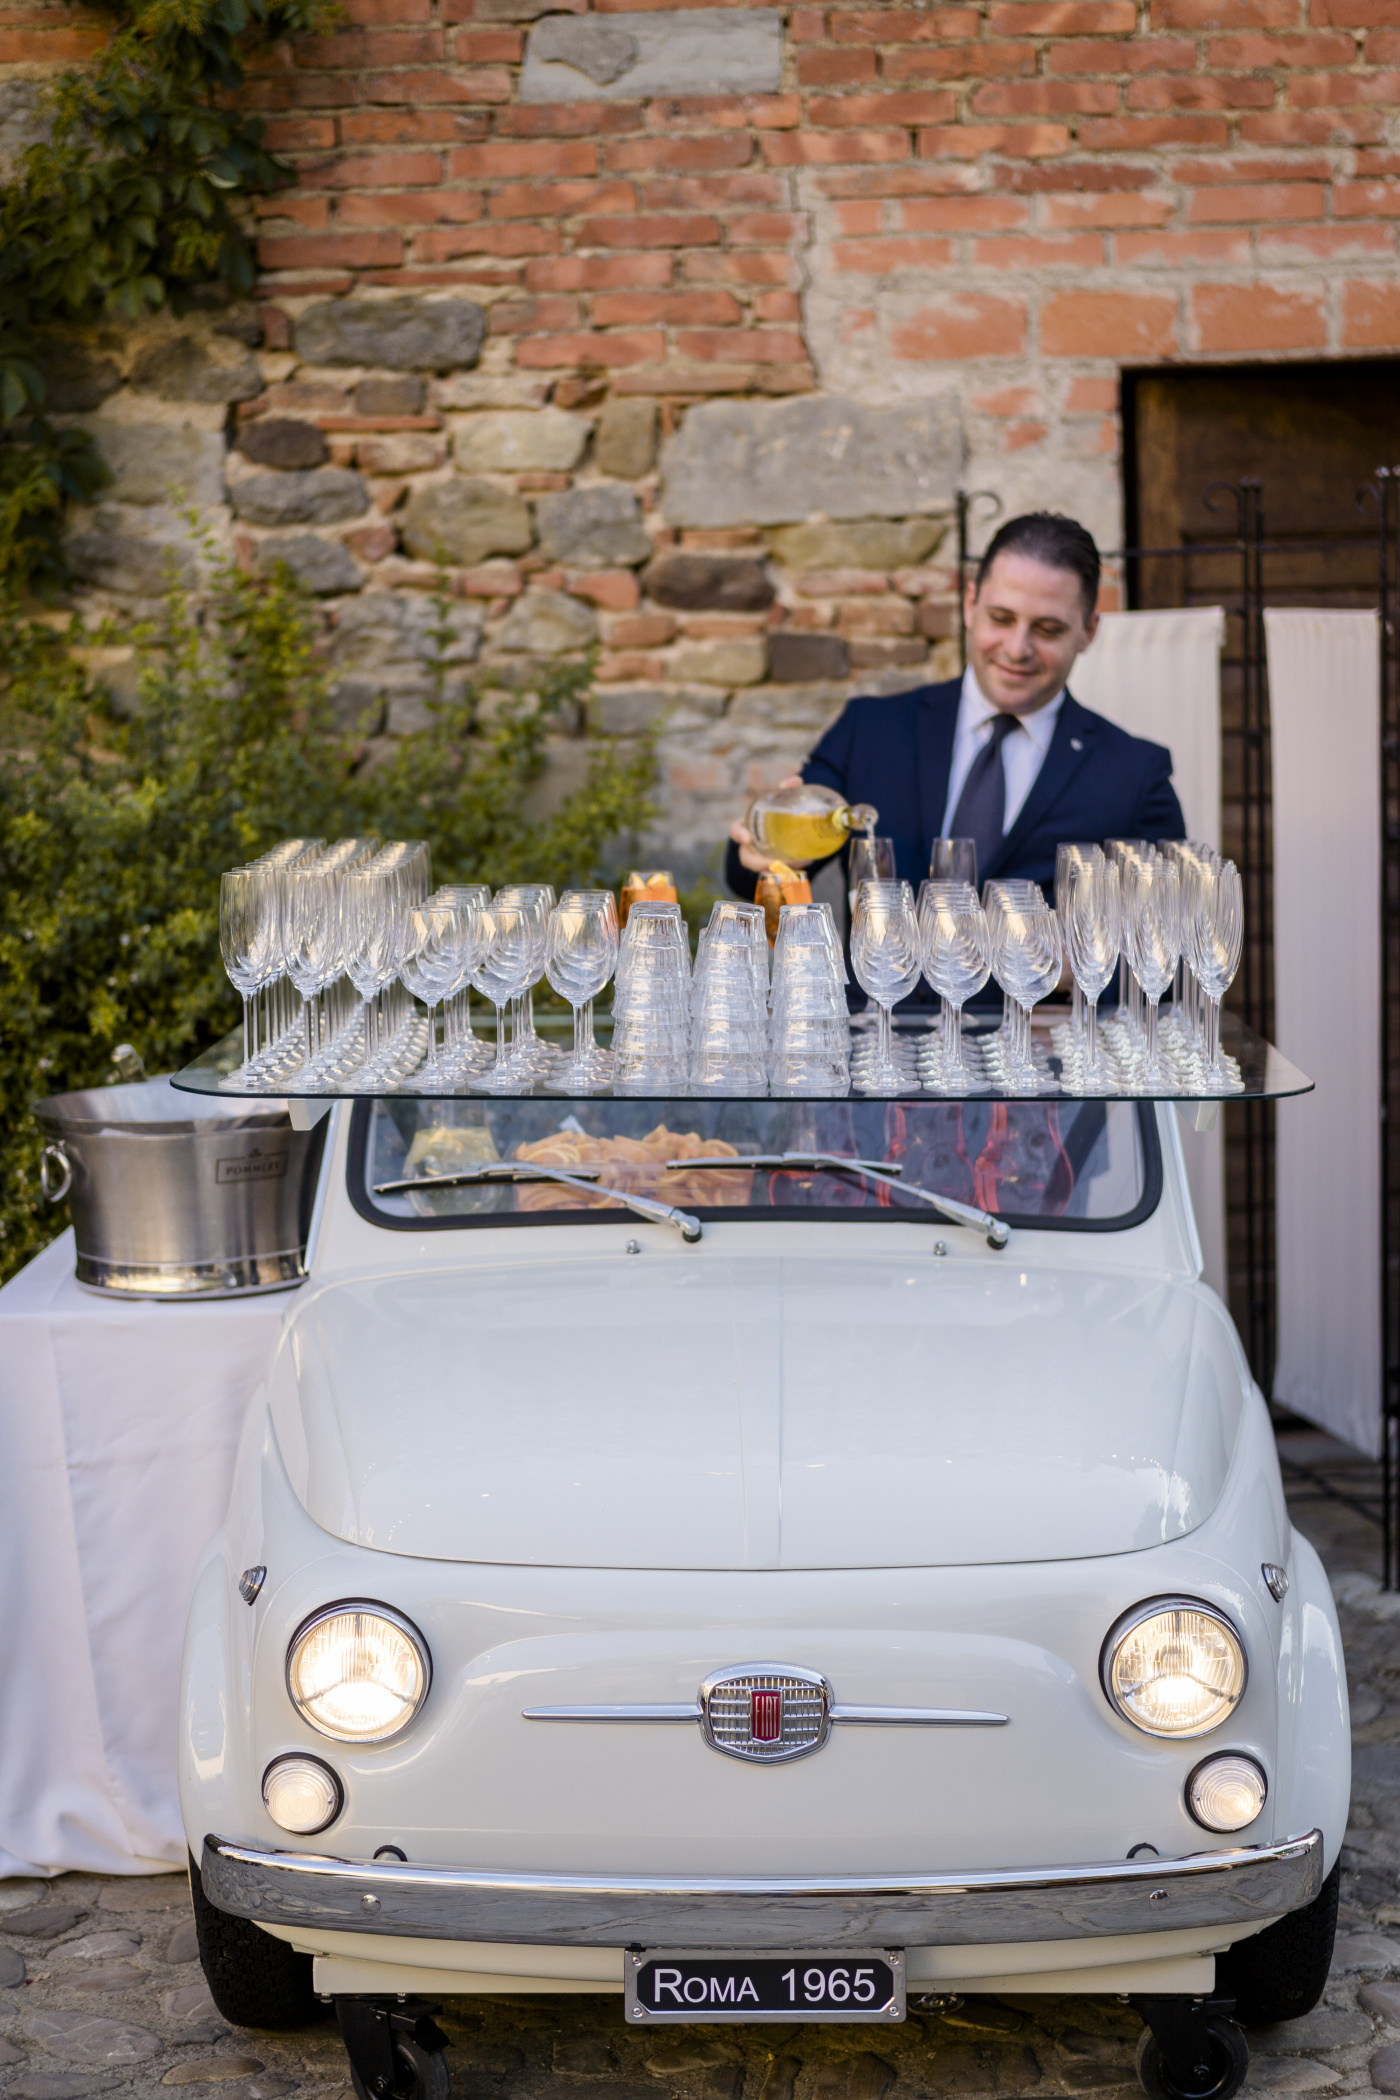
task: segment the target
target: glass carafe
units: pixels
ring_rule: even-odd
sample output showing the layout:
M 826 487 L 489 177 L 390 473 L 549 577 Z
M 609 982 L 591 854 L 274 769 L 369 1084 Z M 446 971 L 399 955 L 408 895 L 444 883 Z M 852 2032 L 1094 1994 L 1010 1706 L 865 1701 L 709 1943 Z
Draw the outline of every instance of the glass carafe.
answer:
M 776 790 L 757 798 L 748 812 L 747 825 L 757 846 L 794 868 L 803 868 L 838 852 L 852 832 L 873 833 L 879 814 L 871 805 L 849 805 L 834 791 L 816 784 L 802 783 Z

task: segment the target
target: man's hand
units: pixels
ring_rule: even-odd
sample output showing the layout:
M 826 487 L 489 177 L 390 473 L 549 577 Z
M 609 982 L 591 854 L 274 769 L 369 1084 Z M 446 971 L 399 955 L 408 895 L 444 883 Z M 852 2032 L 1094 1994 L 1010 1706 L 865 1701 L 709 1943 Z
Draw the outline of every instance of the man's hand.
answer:
M 739 846 L 740 863 L 747 869 L 758 874 L 766 872 L 774 863 L 777 857 L 768 853 L 756 844 L 748 827 L 742 820 L 737 820 L 729 827 L 729 838 Z M 800 774 L 786 778 L 778 784 L 780 791 L 802 785 Z

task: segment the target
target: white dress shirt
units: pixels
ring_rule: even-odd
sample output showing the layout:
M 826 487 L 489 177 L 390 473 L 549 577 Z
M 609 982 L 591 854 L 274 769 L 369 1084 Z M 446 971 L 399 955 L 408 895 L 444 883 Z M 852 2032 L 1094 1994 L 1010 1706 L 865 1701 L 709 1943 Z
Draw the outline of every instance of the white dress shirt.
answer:
M 1020 729 L 1007 735 L 1001 745 L 1006 787 L 1003 835 L 1010 831 L 1025 802 L 1046 758 L 1066 692 L 1063 687 L 1054 699 L 1031 714 L 1019 717 Z M 1001 711 L 984 696 L 971 665 L 964 672 L 941 836 L 950 836 L 953 816 L 976 757 L 989 740 L 991 723 Z

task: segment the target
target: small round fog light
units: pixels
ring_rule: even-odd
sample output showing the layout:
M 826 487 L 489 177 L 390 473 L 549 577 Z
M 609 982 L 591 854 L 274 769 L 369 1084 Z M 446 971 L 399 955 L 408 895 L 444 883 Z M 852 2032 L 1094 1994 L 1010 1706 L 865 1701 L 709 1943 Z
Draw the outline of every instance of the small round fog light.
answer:
M 343 1790 L 335 1773 L 319 1759 L 305 1754 L 290 1754 L 274 1760 L 263 1775 L 262 1795 L 270 1817 L 283 1829 L 303 1836 L 320 1832 L 336 1819 L 343 1805 Z
M 1267 1782 L 1263 1771 L 1253 1759 L 1238 1753 L 1225 1753 L 1205 1760 L 1192 1771 L 1186 1785 L 1186 1803 L 1193 1818 L 1205 1829 L 1217 1832 L 1235 1832 L 1254 1822 L 1263 1810 L 1267 1796 Z

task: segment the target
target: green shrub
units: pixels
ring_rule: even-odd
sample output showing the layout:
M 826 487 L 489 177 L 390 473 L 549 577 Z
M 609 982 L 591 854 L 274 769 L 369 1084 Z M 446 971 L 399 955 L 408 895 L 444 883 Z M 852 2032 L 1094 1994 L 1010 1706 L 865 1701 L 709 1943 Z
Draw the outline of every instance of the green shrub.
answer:
M 456 698 L 440 679 L 429 726 L 374 764 L 362 744 L 336 730 L 328 705 L 314 612 L 287 577 L 256 581 L 222 564 L 203 606 L 172 590 L 158 625 L 137 635 L 139 671 L 134 709 L 119 714 L 91 666 L 93 635 L 0 609 L 0 1215 L 0 1277 L 12 1273 L 67 1222 L 37 1191 L 40 1136 L 28 1108 L 36 1097 L 104 1081 L 116 1043 L 132 1041 L 152 1073 L 175 1068 L 235 1024 L 239 1007 L 220 965 L 217 932 L 218 876 L 287 835 L 377 834 L 428 838 L 436 880 L 594 882 L 650 817 L 654 763 L 647 747 L 622 757 L 606 742 L 591 749 L 588 779 L 549 820 L 530 822 L 523 809 L 543 767 L 545 736 L 576 708 L 590 681 L 587 662 L 551 667 L 530 696 L 475 683 Z

